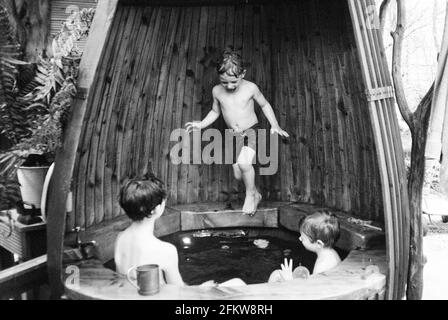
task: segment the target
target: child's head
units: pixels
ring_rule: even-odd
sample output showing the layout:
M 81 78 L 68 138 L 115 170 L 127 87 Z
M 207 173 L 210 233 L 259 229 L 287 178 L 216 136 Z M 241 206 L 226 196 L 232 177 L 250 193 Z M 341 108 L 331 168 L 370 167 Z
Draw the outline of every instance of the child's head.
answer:
M 246 71 L 241 57 L 236 51 L 227 50 L 223 52 L 222 60 L 218 65 L 217 70 L 219 77 L 220 82 L 223 87 L 228 91 L 233 91 L 237 89 L 245 75 Z
M 154 176 L 146 176 L 144 177 L 131 179 L 124 183 L 120 191 L 119 203 L 131 220 L 136 221 L 140 221 L 147 217 L 155 216 L 159 216 L 163 213 L 165 205 L 165 201 L 167 197 L 167 193 L 164 186 L 163 182 Z
M 307 250 L 315 252 L 318 248 L 332 248 L 334 244 L 339 238 L 340 232 L 339 222 L 336 216 L 326 211 L 319 211 L 302 219 L 299 223 L 299 228 L 301 235 L 300 239 Z

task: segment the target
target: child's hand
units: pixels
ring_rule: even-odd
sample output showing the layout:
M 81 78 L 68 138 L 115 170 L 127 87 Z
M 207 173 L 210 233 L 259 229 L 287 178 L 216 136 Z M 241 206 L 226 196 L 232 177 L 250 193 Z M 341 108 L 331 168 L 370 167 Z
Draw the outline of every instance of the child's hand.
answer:
M 271 130 L 271 134 L 277 133 L 279 135 L 284 137 L 289 138 L 289 134 L 285 131 L 283 130 L 279 127 L 272 127 Z
M 219 285 L 213 280 L 208 280 L 210 281 L 207 281 L 199 285 L 199 286 L 210 287 L 215 287 Z
M 185 127 L 186 127 L 187 132 L 189 133 L 195 130 L 195 129 L 198 130 L 202 129 L 201 122 L 199 121 L 193 121 L 195 122 L 190 122 L 186 123 Z
M 289 264 L 286 258 L 284 260 L 284 264 L 281 264 L 281 269 L 279 272 L 281 276 L 285 281 L 292 280 L 293 280 L 293 269 L 292 271 L 293 264 L 293 260 L 291 259 L 289 260 Z

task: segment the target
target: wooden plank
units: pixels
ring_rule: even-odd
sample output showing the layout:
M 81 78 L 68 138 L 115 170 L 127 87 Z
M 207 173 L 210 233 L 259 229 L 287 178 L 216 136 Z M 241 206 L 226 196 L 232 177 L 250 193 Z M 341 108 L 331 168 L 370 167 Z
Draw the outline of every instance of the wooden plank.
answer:
M 199 29 L 201 8 L 194 8 L 192 14 L 188 37 L 190 39 L 185 48 L 185 57 L 186 63 L 184 73 L 185 77 L 181 109 L 180 111 L 181 115 L 181 120 L 179 127 L 184 128 L 185 123 L 192 121 L 191 117 L 192 109 L 193 109 L 194 83 L 196 75 L 194 71 L 195 67 L 194 64 L 198 49 L 197 44 L 200 30 Z M 177 199 L 178 203 L 183 203 L 187 202 L 188 194 L 188 187 L 189 173 L 191 170 L 191 164 L 179 164 L 177 172 L 178 175 L 177 180 Z M 187 144 L 184 142 L 186 147 L 190 148 L 192 144 Z M 189 158 L 191 160 L 191 152 Z
M 117 41 L 117 45 L 119 49 L 115 52 L 114 58 L 109 65 L 104 65 L 109 71 L 109 75 L 107 79 L 111 82 L 111 87 L 110 94 L 107 99 L 109 102 L 111 113 L 108 122 L 108 126 L 104 133 L 106 142 L 105 155 L 105 176 L 108 182 L 105 185 L 105 195 L 111 195 L 110 198 L 104 199 L 105 203 L 107 221 L 119 215 L 120 211 L 116 198 L 118 194 L 119 184 L 117 172 L 118 161 L 117 157 L 115 137 L 117 133 L 117 123 L 120 111 L 119 106 L 122 98 L 123 86 L 123 80 L 124 76 L 123 71 L 124 57 L 127 51 L 127 44 L 130 33 L 130 27 L 133 21 L 130 8 L 119 8 L 123 15 L 120 21 L 120 35 Z
M 297 143 L 294 138 L 293 133 L 289 128 L 297 128 L 295 124 L 296 114 L 295 116 L 297 89 L 295 82 L 296 74 L 294 61 L 292 57 L 298 52 L 292 43 L 296 42 L 293 31 L 294 20 L 290 18 L 289 14 L 293 9 L 283 5 L 279 7 L 280 15 L 284 17 L 283 25 L 284 31 L 284 38 L 281 44 L 283 60 L 282 65 L 282 81 L 285 88 L 285 94 L 282 109 L 283 109 L 279 120 L 282 119 L 279 123 L 281 127 L 289 133 L 291 137 L 287 141 L 279 136 L 279 141 L 284 149 L 284 164 L 282 164 L 283 174 L 286 178 L 284 182 L 284 190 L 285 194 L 282 200 L 294 200 L 294 176 L 293 163 L 296 162 L 294 149 Z
M 296 4 L 287 10 L 288 16 L 288 20 L 291 21 L 291 28 L 290 30 L 292 42 L 292 49 L 288 59 L 292 65 L 289 69 L 292 74 L 290 72 L 290 82 L 293 86 L 295 92 L 291 104 L 291 119 L 288 129 L 291 136 L 289 143 L 291 150 L 292 174 L 292 179 L 291 188 L 292 196 L 291 200 L 298 201 L 302 201 L 304 193 L 305 180 L 304 176 L 305 159 L 303 139 L 303 127 L 305 106 L 304 95 L 304 88 L 301 82 L 304 76 L 303 69 L 303 60 L 304 56 L 302 46 L 299 26 L 302 21 L 300 23 L 294 22 L 296 17 L 301 14 L 300 4 Z
M 230 166 L 225 164 L 223 160 L 223 164 L 212 164 L 213 173 L 211 182 L 213 187 L 212 192 L 212 197 L 213 201 L 222 201 L 226 198 L 223 192 L 227 192 L 224 183 L 224 177 L 228 171 Z M 226 24 L 227 20 L 226 16 L 227 14 L 226 7 L 217 7 L 215 45 L 219 53 L 225 49 L 226 37 Z M 222 116 L 217 122 L 215 127 L 222 133 L 222 137 L 224 137 L 226 127 L 224 123 Z M 214 75 L 215 79 L 215 84 L 217 81 L 217 73 L 215 69 Z M 220 150 L 224 151 L 223 146 Z M 224 138 L 222 140 L 224 144 Z M 222 152 L 223 156 L 225 154 Z
M 335 126 L 335 112 L 336 102 L 334 96 L 334 84 L 331 78 L 331 59 L 334 54 L 332 45 L 339 34 L 335 34 L 333 23 L 335 14 L 340 12 L 328 5 L 335 2 L 318 2 L 318 18 L 321 30 L 320 34 L 321 58 L 321 74 L 324 85 L 324 90 L 322 107 L 323 117 L 323 131 L 326 138 L 326 142 L 324 142 L 328 149 L 325 153 L 325 178 L 327 189 L 326 205 L 333 207 L 339 207 L 336 203 L 336 198 L 340 198 L 340 195 L 335 194 L 336 190 L 336 159 L 334 130 Z
M 296 153 L 296 160 L 293 164 L 293 169 L 295 173 L 295 190 L 297 194 L 297 200 L 307 202 L 309 194 L 307 190 L 307 176 L 306 172 L 308 157 L 307 135 L 305 130 L 306 124 L 306 119 L 307 105 L 305 89 L 306 90 L 304 83 L 306 77 L 305 66 L 306 53 L 305 55 L 306 28 L 304 20 L 300 19 L 298 23 L 294 23 L 294 33 L 295 45 L 294 50 L 298 53 L 293 56 L 297 74 L 295 78 L 295 85 L 297 89 L 296 106 L 296 117 L 297 125 L 295 127 L 296 140 L 292 142 L 296 145 L 295 151 Z M 303 1 L 294 6 L 294 11 L 290 12 L 297 16 L 303 15 Z
M 154 157 L 158 156 L 155 150 L 154 141 L 156 133 L 155 129 L 157 125 L 157 114 L 156 103 L 158 95 L 157 94 L 161 66 L 164 52 L 162 46 L 170 35 L 166 31 L 170 22 L 171 8 L 159 8 L 160 14 L 156 20 L 159 21 L 156 25 L 154 32 L 157 36 L 155 41 L 152 43 L 157 43 L 161 46 L 152 46 L 150 53 L 152 52 L 153 58 L 151 66 L 151 71 L 146 78 L 145 82 L 145 86 L 143 90 L 145 97 L 144 103 L 146 107 L 145 117 L 147 125 L 143 133 L 145 138 L 144 145 L 144 151 L 143 155 L 145 168 L 143 172 L 151 172 L 157 175 Z
M 269 19 L 271 10 L 269 10 L 270 6 L 259 6 L 259 11 L 254 29 L 254 33 L 257 29 L 255 27 L 260 26 L 257 37 L 259 42 L 259 50 L 257 59 L 260 76 L 259 87 L 264 96 L 271 104 L 274 110 L 277 108 L 274 104 L 274 100 L 271 89 L 272 86 L 270 82 L 271 68 L 271 50 L 270 46 L 271 42 L 270 38 L 271 32 Z M 264 199 L 270 199 L 271 197 L 270 191 L 272 179 L 277 177 L 275 176 L 263 176 L 258 180 L 261 181 L 260 190 Z M 269 145 L 270 139 L 269 135 L 270 131 L 270 127 L 266 118 L 259 109 L 260 118 L 259 116 L 259 121 L 261 125 L 266 131 L 266 150 Z
M 320 34 L 316 11 L 315 2 L 309 1 L 310 18 L 312 21 L 311 27 L 312 37 L 312 49 L 311 47 L 313 62 L 312 76 L 313 86 L 314 84 L 313 93 L 314 117 L 313 119 L 316 132 L 315 135 L 315 147 L 314 153 L 315 160 L 314 179 L 314 197 L 313 201 L 318 204 L 323 204 L 327 195 L 326 185 L 324 185 L 325 173 L 325 160 L 327 152 L 327 146 L 325 146 L 325 138 L 323 122 L 323 113 L 321 95 L 320 89 L 322 86 L 319 69 L 319 45 L 320 41 L 319 38 Z
M 110 82 L 109 91 L 105 92 L 102 99 L 107 106 L 107 113 L 103 123 L 104 125 L 101 133 L 99 145 L 100 145 L 102 157 L 100 161 L 104 162 L 102 169 L 98 169 L 104 178 L 102 186 L 103 194 L 103 201 L 104 221 L 112 220 L 114 209 L 113 202 L 116 202 L 117 194 L 113 192 L 112 183 L 113 185 L 113 170 L 110 158 L 114 158 L 116 155 L 111 155 L 109 146 L 111 130 L 111 124 L 113 123 L 114 107 L 114 103 L 117 97 L 116 94 L 116 89 L 119 82 L 116 75 L 117 71 L 114 67 L 121 62 L 121 53 L 124 47 L 119 45 L 124 33 L 119 26 L 120 34 L 117 38 L 114 47 L 109 48 L 109 52 L 113 52 L 112 48 L 115 47 L 119 47 L 120 49 L 114 52 L 113 59 L 108 62 L 104 62 L 104 67 L 109 68 L 107 79 Z M 124 17 L 125 11 L 121 9 L 117 13 L 117 25 L 122 26 L 122 28 L 127 21 Z M 126 11 L 127 14 L 130 11 Z
M 63 287 L 61 281 L 62 253 L 63 237 L 65 225 L 65 215 L 60 213 L 65 212 L 68 192 L 69 192 L 73 169 L 80 136 L 80 132 L 86 109 L 87 101 L 75 99 L 72 105 L 72 114 L 66 129 L 63 145 L 56 156 L 55 167 L 52 180 L 49 187 L 49 191 L 47 223 L 47 233 L 48 263 L 47 267 L 52 295 L 52 297 L 59 297 L 63 292 Z M 86 50 L 80 64 L 78 85 L 82 88 L 90 88 L 102 54 L 104 45 L 109 33 L 116 9 L 118 0 L 100 0 L 98 3 L 98 9 L 91 26 L 90 36 L 87 42 Z
M 151 150 L 152 148 L 151 160 L 153 164 L 153 173 L 166 183 L 166 179 L 162 174 L 160 161 L 163 156 L 161 153 L 161 136 L 164 124 L 163 117 L 164 112 L 163 107 L 165 102 L 166 94 L 167 78 L 169 69 L 169 65 L 171 57 L 176 25 L 177 23 L 177 12 L 175 8 L 166 8 L 169 13 L 166 32 L 166 37 L 163 43 L 159 44 L 162 46 L 161 57 L 160 55 L 157 83 L 155 87 L 155 100 L 153 101 L 154 109 L 154 118 L 152 119 L 153 123 L 151 134 Z
M 149 115 L 146 103 L 150 93 L 145 90 L 148 78 L 152 76 L 152 72 L 151 68 L 154 62 L 154 59 L 156 47 L 156 39 L 158 35 L 161 17 L 161 10 L 154 8 L 144 15 L 142 21 L 145 27 L 143 31 L 145 34 L 144 45 L 139 55 L 140 56 L 138 77 L 135 80 L 135 93 L 138 97 L 136 104 L 138 111 L 136 118 L 136 124 L 134 128 L 132 136 L 133 154 L 133 165 L 136 167 L 132 170 L 139 175 L 147 174 L 147 160 L 144 156 L 145 152 L 145 145 L 146 137 L 143 135 L 145 126 L 150 126 L 147 124 Z
M 92 177 L 92 146 L 92 136 L 94 136 L 94 129 L 95 123 L 98 118 L 97 113 L 101 106 L 101 98 L 109 84 L 111 78 L 109 71 L 107 62 L 111 59 L 117 59 L 108 53 L 113 51 L 111 46 L 115 40 L 117 44 L 121 42 L 120 31 L 121 24 L 117 25 L 121 20 L 118 19 L 127 19 L 129 11 L 127 11 L 123 17 L 121 15 L 122 10 L 119 9 L 117 13 L 117 23 L 113 27 L 113 31 L 119 33 L 113 41 L 109 42 L 105 51 L 106 59 L 103 60 L 98 70 L 98 77 L 97 86 L 91 90 L 96 93 L 92 95 L 92 100 L 89 104 L 88 113 L 85 117 L 86 121 L 84 127 L 84 138 L 81 143 L 82 152 L 77 162 L 78 172 L 78 187 L 75 193 L 76 195 L 76 225 L 84 228 L 93 224 L 95 215 L 94 211 L 93 194 L 92 188 L 95 188 L 95 176 Z M 110 84 L 112 90 L 114 90 L 114 82 Z M 103 101 L 104 105 L 107 106 L 106 101 Z M 107 55 L 110 55 L 108 60 Z
M 133 96 L 134 88 L 133 83 L 135 76 L 135 72 L 141 68 L 135 63 L 140 52 L 136 52 L 138 47 L 137 40 L 140 39 L 137 34 L 141 34 L 140 30 L 141 24 L 141 19 L 143 11 L 136 8 L 131 8 L 131 15 L 133 18 L 131 29 L 123 64 L 121 68 L 122 70 L 121 85 L 123 89 L 118 106 L 119 109 L 117 123 L 115 130 L 117 131 L 115 135 L 116 157 L 117 160 L 116 165 L 117 189 L 120 187 L 124 180 L 134 175 L 130 170 L 130 147 L 131 142 L 129 138 L 132 133 L 133 121 L 133 117 L 135 116 L 136 108 L 133 102 Z
M 147 58 L 143 53 L 148 44 L 146 35 L 151 32 L 147 28 L 148 21 L 151 17 L 151 7 L 147 7 L 139 10 L 144 14 L 138 19 L 140 22 L 136 32 L 140 35 L 134 40 L 136 43 L 132 50 L 129 67 L 131 68 L 127 71 L 127 79 L 124 91 L 126 94 L 123 107 L 126 111 L 122 118 L 123 130 L 122 141 L 118 141 L 118 150 L 121 150 L 122 157 L 120 161 L 120 184 L 125 179 L 131 177 L 139 176 L 137 161 L 135 157 L 138 147 L 133 139 L 136 134 L 135 132 L 138 125 L 139 114 L 142 112 L 142 107 L 138 104 L 140 93 L 141 80 L 146 74 L 144 62 Z
M 95 131 L 95 138 L 93 139 L 91 155 L 92 159 L 92 174 L 94 178 L 95 185 L 93 194 L 94 198 L 94 221 L 91 216 L 89 222 L 91 223 L 86 226 L 88 227 L 94 224 L 97 224 L 103 221 L 105 216 L 104 207 L 104 203 L 110 201 L 105 201 L 103 193 L 104 193 L 106 188 L 109 189 L 108 186 L 109 182 L 104 179 L 106 151 L 104 132 L 107 134 L 108 121 L 110 112 L 106 111 L 102 111 L 105 115 L 98 118 Z M 103 105 L 101 108 L 110 110 L 113 108 L 106 103 L 104 107 Z M 139 16 L 135 17 L 134 18 L 138 26 L 140 21 Z M 131 43 L 139 43 L 139 39 L 137 36 L 137 39 L 131 40 Z M 140 36 L 144 32 L 134 32 Z M 102 97 L 106 96 L 108 92 L 103 92 Z M 104 104 L 107 99 L 103 99 Z
M 96 223 L 100 223 L 104 217 L 103 208 L 104 201 L 102 197 L 103 188 L 109 186 L 109 183 L 105 183 L 99 180 L 104 170 L 101 168 L 105 165 L 99 159 L 97 162 L 97 155 L 99 150 L 98 146 L 99 136 L 90 150 L 92 160 L 89 170 L 89 175 L 90 183 L 94 189 L 86 193 L 86 205 L 91 209 L 86 211 L 86 221 L 87 227 L 91 227 Z M 123 30 L 119 30 L 122 35 L 118 45 L 124 48 L 124 51 L 118 50 L 118 56 L 114 59 L 119 59 L 118 66 L 126 65 L 126 57 L 130 52 L 129 43 L 135 43 L 129 40 L 132 36 L 133 30 L 136 26 L 138 20 L 132 10 L 126 10 L 126 20 L 124 21 Z M 105 66 L 106 70 L 113 69 L 113 74 L 106 78 L 111 84 L 111 100 L 115 101 L 118 92 L 123 85 L 123 81 L 124 75 L 120 75 L 120 80 L 114 76 L 118 69 L 111 68 L 107 63 Z M 103 99 L 103 103 L 106 103 L 107 108 L 112 109 L 111 119 L 115 119 L 115 115 L 114 111 L 115 103 L 109 103 L 105 98 L 107 92 L 102 92 L 98 93 Z M 106 162 L 111 149 L 106 145 L 104 149 L 104 159 L 103 162 Z M 103 130 L 106 135 L 109 130 L 98 128 L 99 134 Z M 96 168 L 100 171 L 100 175 L 96 172 Z M 117 67 L 117 61 L 112 66 Z M 114 193 L 108 191 L 104 193 Z M 96 212 L 97 209 L 102 212 Z M 116 161 L 114 161 L 115 166 L 116 168 Z M 116 127 L 114 131 L 118 131 Z M 114 215 L 111 213 L 109 217 Z M 119 99 L 122 97 L 119 94 Z M 102 146 L 100 152 L 103 150 Z
M 184 123 L 182 123 L 185 86 L 187 74 L 186 70 L 187 66 L 188 50 L 190 42 L 190 33 L 192 22 L 193 12 L 193 8 L 188 8 L 180 12 L 182 18 L 177 32 L 177 36 L 176 42 L 178 50 L 177 57 L 177 65 L 173 63 L 171 72 L 175 77 L 171 76 L 171 85 L 172 89 L 168 88 L 168 92 L 174 92 L 171 103 L 172 103 L 172 110 L 170 124 L 166 126 L 170 130 L 166 130 L 165 137 L 166 141 L 164 151 L 167 160 L 165 165 L 167 172 L 167 178 L 169 182 L 170 198 L 171 196 L 170 203 L 178 203 L 177 194 L 178 196 L 178 177 L 181 167 L 173 164 L 169 155 L 172 144 L 168 141 L 172 130 L 183 128 Z
M 255 227 L 274 228 L 278 227 L 277 208 L 271 208 L 265 209 L 263 208 L 259 208 L 256 215 L 252 217 L 243 214 L 242 211 L 234 210 L 210 211 L 201 212 L 189 211 L 181 211 L 181 230 L 183 231 L 208 229 L 234 227 Z
M 153 172 L 152 158 L 153 150 L 153 146 L 152 141 L 153 137 L 151 133 L 155 124 L 154 118 L 156 93 L 155 92 L 158 80 L 158 72 L 162 53 L 156 44 L 161 44 L 167 35 L 160 30 L 166 30 L 169 21 L 170 9 L 156 9 L 157 14 L 154 18 L 155 22 L 154 27 L 150 31 L 152 34 L 150 45 L 146 52 L 150 60 L 148 66 L 148 71 L 144 80 L 144 85 L 141 92 L 142 98 L 141 104 L 145 109 L 143 120 L 144 124 L 141 133 L 139 133 L 142 137 L 140 159 L 140 170 L 144 173 Z
M 201 8 L 199 25 L 198 38 L 196 49 L 195 60 L 196 58 L 194 73 L 194 90 L 191 114 L 191 120 L 201 120 L 202 118 L 201 101 L 203 101 L 202 96 L 202 82 L 204 78 L 205 68 L 203 62 L 205 58 L 205 50 L 207 42 L 207 29 L 209 19 L 208 12 L 208 8 Z M 192 165 L 188 175 L 188 182 L 187 187 L 188 191 L 187 198 L 188 203 L 199 201 L 202 191 L 201 175 L 203 167 L 199 165 Z
M 27 261 L 2 271 L 0 271 L 0 299 L 9 299 L 48 282 L 47 275 L 47 255 L 44 255 Z

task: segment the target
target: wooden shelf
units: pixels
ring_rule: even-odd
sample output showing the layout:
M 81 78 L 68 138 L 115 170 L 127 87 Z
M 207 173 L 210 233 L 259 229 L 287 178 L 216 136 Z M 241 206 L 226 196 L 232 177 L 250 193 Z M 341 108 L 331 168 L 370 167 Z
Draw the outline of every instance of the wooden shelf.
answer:
M 18 255 L 21 261 L 26 261 L 46 253 L 46 223 L 44 222 L 28 225 L 23 224 L 17 221 L 18 213 L 14 210 L 5 211 L 11 215 L 11 220 L 5 215 L 0 215 L 0 248 L 2 249 L 1 256 L 2 260 L 11 260 L 10 258 L 5 256 L 14 254 Z M 6 267 L 2 264 L 2 268 Z

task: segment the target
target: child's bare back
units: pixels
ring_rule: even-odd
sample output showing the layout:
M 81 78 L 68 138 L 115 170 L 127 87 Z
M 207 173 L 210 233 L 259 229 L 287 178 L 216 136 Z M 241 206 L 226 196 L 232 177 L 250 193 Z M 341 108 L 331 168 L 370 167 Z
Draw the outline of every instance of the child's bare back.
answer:
M 150 233 L 144 228 L 137 225 L 133 224 L 118 236 L 116 245 L 115 264 L 116 262 L 117 272 L 125 275 L 131 267 L 149 264 L 155 264 L 159 265 L 161 283 L 165 283 L 162 271 L 168 276 L 172 273 L 170 271 L 176 263 L 178 257 L 177 250 L 174 245 L 160 240 Z M 181 280 L 177 284 L 182 285 Z M 173 278 L 173 282 L 177 282 Z

